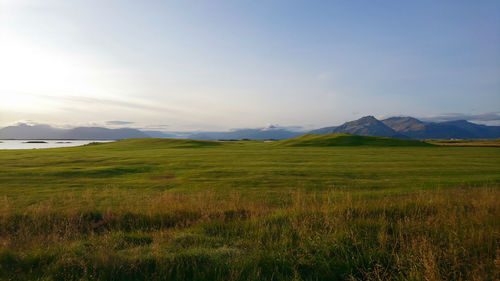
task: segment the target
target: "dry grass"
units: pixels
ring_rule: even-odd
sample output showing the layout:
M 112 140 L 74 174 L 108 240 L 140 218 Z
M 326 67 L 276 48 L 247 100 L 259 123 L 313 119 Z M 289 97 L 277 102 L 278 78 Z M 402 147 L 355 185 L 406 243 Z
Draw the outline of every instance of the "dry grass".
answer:
M 117 190 L 87 191 L 83 197 L 70 194 L 34 205 L 21 212 L 11 208 L 8 198 L 2 198 L 0 218 L 0 265 L 3 278 L 55 280 L 77 279 L 118 280 L 149 280 L 153 279 L 172 280 L 199 279 L 220 280 L 319 280 L 345 279 L 356 280 L 492 280 L 498 278 L 500 191 L 496 188 L 457 188 L 423 191 L 392 195 L 381 193 L 364 196 L 342 191 L 315 192 L 299 191 L 282 193 L 273 200 L 265 200 L 269 194 L 251 198 L 243 196 L 237 192 L 195 192 L 190 194 L 165 192 L 155 196 L 144 196 L 141 200 L 121 201 L 111 209 L 91 204 L 105 192 L 115 193 L 124 192 Z
M 0 280 L 493 280 L 498 279 L 500 212 L 500 150 L 493 147 L 388 147 L 384 146 L 292 147 L 260 142 L 231 142 L 223 143 L 144 139 L 72 148 L 24 151 L 0 151 Z
M 477 140 L 430 140 L 426 141 L 426 142 L 437 145 L 444 146 L 466 147 L 500 147 L 500 139 L 479 139 Z

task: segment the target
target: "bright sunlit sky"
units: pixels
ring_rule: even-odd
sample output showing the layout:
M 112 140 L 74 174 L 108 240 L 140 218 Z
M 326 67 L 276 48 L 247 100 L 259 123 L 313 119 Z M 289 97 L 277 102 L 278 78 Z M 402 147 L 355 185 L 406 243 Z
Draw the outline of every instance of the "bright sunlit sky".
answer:
M 165 130 L 223 130 L 234 128 L 262 127 L 271 124 L 312 128 L 334 125 L 366 115 L 385 117 L 393 115 L 410 115 L 423 118 L 462 117 L 479 121 L 498 122 L 500 107 L 500 1 L 437 1 L 271 1 L 214 1 L 102 1 L 0 0 L 0 127 L 22 122 L 33 122 L 63 126 L 90 125 L 125 126 Z

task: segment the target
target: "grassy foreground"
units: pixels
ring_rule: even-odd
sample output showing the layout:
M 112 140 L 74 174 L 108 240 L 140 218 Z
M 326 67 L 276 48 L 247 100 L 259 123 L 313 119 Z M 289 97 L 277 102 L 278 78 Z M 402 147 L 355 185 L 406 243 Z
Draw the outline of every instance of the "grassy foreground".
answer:
M 482 140 L 480 139 L 478 140 L 433 140 L 427 141 L 430 143 L 443 146 L 457 146 L 470 147 L 500 147 L 500 139 L 486 139 Z
M 500 249 L 500 148 L 491 147 L 392 146 L 343 143 L 339 146 L 318 145 L 314 142 L 298 145 L 287 142 L 212 142 L 147 139 L 60 149 L 0 151 L 0 279 L 13 280 L 405 280 L 494 280 L 499 278 Z

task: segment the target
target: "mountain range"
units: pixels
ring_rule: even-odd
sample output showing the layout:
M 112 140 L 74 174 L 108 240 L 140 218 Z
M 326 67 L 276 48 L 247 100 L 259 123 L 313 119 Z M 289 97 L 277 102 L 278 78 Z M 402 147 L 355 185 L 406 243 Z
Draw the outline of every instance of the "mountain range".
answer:
M 326 127 L 311 131 L 310 134 L 344 133 L 357 135 L 372 136 L 379 136 L 399 138 L 420 139 L 488 139 L 500 137 L 500 126 L 489 126 L 477 124 L 463 120 L 440 122 L 424 122 L 412 117 L 393 117 L 382 120 L 379 120 L 372 116 L 366 116 L 354 121 L 347 122 L 340 126 Z
M 263 140 L 272 139 L 276 140 L 287 139 L 296 137 L 300 136 L 304 134 L 304 132 L 296 132 L 281 128 L 270 127 L 272 128 L 258 129 L 243 129 L 235 130 L 227 132 L 204 132 L 196 133 L 189 135 L 189 139 L 210 140 L 238 140 L 242 139 L 259 140 Z
M 0 139 L 80 139 L 113 140 L 133 138 L 182 138 L 206 140 L 238 140 L 243 139 L 260 140 L 273 139 L 277 140 L 293 138 L 307 133 L 312 134 L 344 133 L 356 135 L 389 137 L 405 139 L 483 139 L 500 138 L 500 126 L 489 126 L 477 124 L 464 120 L 440 122 L 425 122 L 412 117 L 395 117 L 379 120 L 372 116 L 366 116 L 356 120 L 347 122 L 339 126 L 326 127 L 306 132 L 299 132 L 280 127 L 271 126 L 258 129 L 241 129 L 224 132 L 181 132 L 143 131 L 131 128 L 112 129 L 100 127 L 78 127 L 70 129 L 61 129 L 52 127 L 48 125 L 36 125 L 20 124 L 0 129 Z
M 128 128 L 112 129 L 100 127 L 78 127 L 70 129 L 61 129 L 52 127 L 48 125 L 36 125 L 20 124 L 15 126 L 11 126 L 0 129 L 0 139 L 82 139 L 105 140 L 125 139 L 132 138 L 148 138 L 150 136 L 140 130 Z
M 408 138 L 408 137 L 399 133 L 395 130 L 381 121 L 380 121 L 372 116 L 366 116 L 356 120 L 347 122 L 339 126 L 326 127 L 311 131 L 310 134 L 317 134 L 340 133 L 346 133 L 354 135 L 373 136 L 391 137 L 400 138 Z

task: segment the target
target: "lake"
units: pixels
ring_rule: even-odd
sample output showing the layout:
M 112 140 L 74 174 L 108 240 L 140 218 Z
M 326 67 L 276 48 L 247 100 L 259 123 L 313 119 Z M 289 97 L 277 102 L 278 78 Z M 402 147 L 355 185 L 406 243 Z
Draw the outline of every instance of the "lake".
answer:
M 40 149 L 47 148 L 68 147 L 79 146 L 87 144 L 94 142 L 112 142 L 112 140 L 0 140 L 0 150 L 9 149 Z

